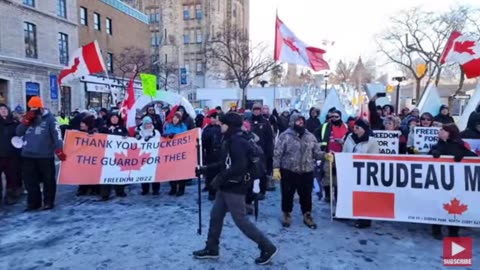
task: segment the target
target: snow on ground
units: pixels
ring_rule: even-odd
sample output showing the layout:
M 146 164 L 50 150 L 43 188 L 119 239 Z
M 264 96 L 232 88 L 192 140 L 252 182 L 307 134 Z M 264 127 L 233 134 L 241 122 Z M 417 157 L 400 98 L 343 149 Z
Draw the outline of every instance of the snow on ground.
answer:
M 57 269 L 61 270 L 96 269 L 122 270 L 135 269 L 210 269 L 313 269 L 317 270 L 328 269 L 368 270 L 379 269 L 442 269 L 442 242 L 430 237 L 430 226 L 418 224 L 375 222 L 372 228 L 361 230 L 354 228 L 351 222 L 330 221 L 328 204 L 314 199 L 314 217 L 318 225 L 318 230 L 312 230 L 303 225 L 297 198 L 291 229 L 283 229 L 280 224 L 280 191 L 269 193 L 266 201 L 260 202 L 260 216 L 256 223 L 274 242 L 280 250 L 270 266 L 255 266 L 252 260 L 260 254 L 257 247 L 236 228 L 231 218 L 227 215 L 221 241 L 221 258 L 217 261 L 201 261 L 193 259 L 190 252 L 204 247 L 208 226 L 210 203 L 206 199 L 206 193 L 203 193 L 203 235 L 197 235 L 197 213 L 196 186 L 187 187 L 186 196 L 179 198 L 168 196 L 169 184 L 162 184 L 161 196 L 140 196 L 139 186 L 130 186 L 127 198 L 116 198 L 108 202 L 98 202 L 96 197 L 75 197 L 76 187 L 60 186 L 57 198 L 57 209 L 45 212 L 23 213 L 24 204 L 0 208 L 0 269 L 16 270 L 37 269 Z M 474 270 L 480 266 L 479 229 L 463 229 L 461 235 L 474 237 Z

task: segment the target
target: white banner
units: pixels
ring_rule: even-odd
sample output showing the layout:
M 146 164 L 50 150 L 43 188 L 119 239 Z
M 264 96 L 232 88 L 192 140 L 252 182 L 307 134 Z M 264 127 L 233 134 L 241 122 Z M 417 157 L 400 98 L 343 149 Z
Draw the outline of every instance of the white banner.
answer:
M 336 211 L 336 216 L 341 218 L 382 220 L 473 227 L 480 227 L 480 210 L 479 206 L 480 190 L 480 158 L 466 158 L 461 162 L 453 162 L 453 158 L 444 156 L 436 159 L 429 156 L 397 155 L 378 155 L 343 153 L 336 153 L 335 157 L 337 166 L 338 196 Z
M 438 140 L 438 135 L 440 128 L 436 127 L 414 127 L 413 131 L 414 133 L 414 148 L 420 152 L 421 153 L 428 153 L 433 145 L 437 144 Z
M 401 133 L 400 131 L 391 131 L 379 130 L 375 130 L 373 131 L 376 142 L 377 141 L 379 148 L 379 153 L 382 154 L 399 154 L 399 140 Z

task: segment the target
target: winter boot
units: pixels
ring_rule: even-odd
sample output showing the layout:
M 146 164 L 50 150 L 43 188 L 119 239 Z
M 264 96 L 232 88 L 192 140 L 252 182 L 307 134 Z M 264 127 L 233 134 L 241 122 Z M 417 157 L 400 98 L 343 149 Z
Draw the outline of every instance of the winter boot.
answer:
M 324 188 L 323 186 L 325 195 L 324 200 L 325 202 L 330 203 L 330 188 L 329 186 L 325 186 Z
M 193 256 L 197 259 L 218 259 L 219 257 L 219 253 L 218 251 L 214 251 L 207 248 L 204 248 L 204 249 L 196 251 L 193 252 Z
M 433 238 L 439 240 L 443 240 L 442 230 L 440 225 L 432 225 L 432 234 Z
M 261 256 L 255 259 L 255 263 L 259 265 L 265 265 L 271 262 L 272 258 L 278 253 L 278 248 L 274 247 L 273 248 L 273 249 L 269 251 L 261 251 Z
M 317 227 L 316 223 L 314 222 L 310 212 L 306 212 L 304 215 L 304 224 L 310 228 L 312 229 L 316 229 Z
M 287 212 L 284 212 L 283 215 L 282 226 L 287 228 L 290 227 L 291 223 L 291 213 Z

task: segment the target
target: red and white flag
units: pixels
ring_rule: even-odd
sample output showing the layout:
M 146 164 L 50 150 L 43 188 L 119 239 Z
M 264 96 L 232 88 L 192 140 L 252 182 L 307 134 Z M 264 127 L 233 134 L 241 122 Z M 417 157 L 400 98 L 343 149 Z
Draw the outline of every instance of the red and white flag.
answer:
M 323 55 L 327 52 L 325 50 L 318 48 L 309 46 L 295 36 L 295 35 L 277 16 L 276 21 L 275 44 L 275 50 L 274 57 L 276 61 L 310 67 L 315 71 L 326 70 L 330 69 L 329 64 L 323 59 Z
M 94 41 L 76 50 L 73 54 L 71 58 L 67 67 L 61 71 L 58 77 L 58 82 L 60 86 L 64 82 L 66 82 L 89 75 L 97 73 L 104 72 L 106 69 L 97 41 Z
M 457 63 L 462 66 L 463 66 L 465 74 L 467 78 L 471 78 L 480 77 L 480 42 L 473 38 L 472 37 L 466 36 L 459 32 L 454 31 L 451 35 L 448 41 L 445 49 L 441 59 L 441 64 L 450 63 Z
M 126 127 L 129 131 L 130 136 L 134 136 L 135 134 L 135 130 L 136 124 L 135 117 L 128 117 L 130 111 L 134 107 L 135 101 L 135 99 L 134 80 L 137 74 L 135 70 L 134 76 L 128 82 L 126 94 L 121 106 L 120 111 L 121 116 L 126 126 Z

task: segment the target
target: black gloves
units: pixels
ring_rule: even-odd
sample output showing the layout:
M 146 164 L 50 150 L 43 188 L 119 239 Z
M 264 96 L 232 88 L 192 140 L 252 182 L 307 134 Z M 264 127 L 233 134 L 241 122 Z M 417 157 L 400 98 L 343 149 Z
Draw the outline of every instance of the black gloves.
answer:
M 172 134 L 168 135 L 169 138 L 172 139 L 174 138 L 175 134 Z
M 197 166 L 195 169 L 195 175 L 198 177 L 200 177 L 200 175 L 205 175 L 205 174 L 207 171 L 207 166 Z
M 433 158 L 440 158 L 441 154 L 438 150 L 433 150 L 432 153 Z

